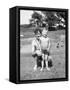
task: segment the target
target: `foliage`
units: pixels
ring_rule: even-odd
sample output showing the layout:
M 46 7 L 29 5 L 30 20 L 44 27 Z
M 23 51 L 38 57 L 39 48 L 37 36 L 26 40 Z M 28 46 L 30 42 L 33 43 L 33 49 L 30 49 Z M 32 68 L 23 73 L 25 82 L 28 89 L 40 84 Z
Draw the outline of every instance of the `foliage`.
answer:
M 30 24 L 35 25 L 35 26 L 43 27 L 43 24 L 45 24 L 46 27 L 47 22 L 49 27 L 54 27 L 54 28 L 57 28 L 58 26 L 62 26 L 64 28 L 65 27 L 65 12 L 54 12 L 54 11 L 41 11 L 42 14 L 39 13 L 38 12 L 34 11 L 34 13 L 32 14 L 32 18 L 31 17 Z M 43 14 L 43 15 L 42 15 Z

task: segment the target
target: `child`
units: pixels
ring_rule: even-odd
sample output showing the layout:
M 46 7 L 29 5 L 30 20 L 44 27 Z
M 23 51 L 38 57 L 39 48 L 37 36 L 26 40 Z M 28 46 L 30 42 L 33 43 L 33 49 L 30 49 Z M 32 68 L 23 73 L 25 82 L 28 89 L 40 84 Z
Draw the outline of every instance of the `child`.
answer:
M 49 70 L 51 69 L 48 67 L 48 58 L 52 58 L 48 55 L 50 55 L 49 50 L 50 52 L 50 40 L 47 35 L 48 31 L 48 27 L 47 30 L 45 27 L 42 31 L 42 36 L 40 37 L 41 43 L 41 47 L 42 55 L 42 59 L 43 59 L 41 63 L 42 63 L 42 65 L 41 72 L 43 70 L 44 66 L 44 59 L 46 64 L 46 69 Z
M 36 71 L 38 66 L 38 61 L 39 63 L 41 59 L 42 61 L 42 57 L 41 54 L 42 56 L 41 52 L 40 39 L 39 39 L 41 35 L 41 30 L 40 29 L 36 29 L 34 32 L 35 36 L 35 38 L 32 42 L 32 56 L 34 57 L 35 61 L 34 71 Z M 40 66 L 41 66 L 41 65 L 40 64 Z

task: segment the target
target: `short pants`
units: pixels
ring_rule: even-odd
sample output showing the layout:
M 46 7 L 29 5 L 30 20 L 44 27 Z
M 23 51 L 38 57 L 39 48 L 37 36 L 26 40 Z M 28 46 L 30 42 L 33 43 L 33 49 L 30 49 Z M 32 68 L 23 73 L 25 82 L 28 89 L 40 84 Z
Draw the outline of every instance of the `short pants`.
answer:
M 39 56 L 36 54 L 31 55 L 35 58 L 36 57 L 38 58 L 36 59 L 42 60 L 42 56 Z
M 49 57 L 50 54 L 51 53 L 46 50 L 42 50 L 42 53 L 48 55 Z
M 36 54 L 31 55 L 35 58 L 36 56 L 37 58 L 37 67 L 41 67 L 42 56 L 39 56 Z

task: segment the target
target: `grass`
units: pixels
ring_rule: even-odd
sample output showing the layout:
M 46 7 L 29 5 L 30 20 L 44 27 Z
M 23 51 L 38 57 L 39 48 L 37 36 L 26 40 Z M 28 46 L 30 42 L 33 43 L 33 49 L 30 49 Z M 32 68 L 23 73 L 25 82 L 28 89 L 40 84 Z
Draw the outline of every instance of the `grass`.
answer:
M 60 37 L 61 35 L 65 35 L 65 30 L 60 30 L 62 31 L 57 30 L 59 31 L 49 31 L 48 33 L 48 37 L 50 37 L 51 41 L 51 55 L 53 59 L 52 58 L 53 62 L 53 68 L 52 66 L 51 71 L 47 71 L 45 68 L 43 72 L 40 72 L 40 68 L 38 68 L 38 69 L 35 73 L 33 70 L 33 66 L 34 68 L 35 61 L 32 56 L 31 51 L 31 45 L 32 39 L 28 39 L 31 38 L 33 38 L 32 32 L 33 34 L 32 30 L 31 32 L 26 32 L 28 33 L 24 32 L 24 34 L 27 35 L 25 36 L 30 38 L 21 38 L 20 40 L 21 42 L 20 47 L 21 45 L 20 54 L 20 78 L 21 80 L 25 80 L 40 79 L 44 79 L 59 78 L 64 78 L 65 76 L 65 44 L 62 48 L 61 46 L 58 48 L 56 47 L 58 42 L 60 42 Z

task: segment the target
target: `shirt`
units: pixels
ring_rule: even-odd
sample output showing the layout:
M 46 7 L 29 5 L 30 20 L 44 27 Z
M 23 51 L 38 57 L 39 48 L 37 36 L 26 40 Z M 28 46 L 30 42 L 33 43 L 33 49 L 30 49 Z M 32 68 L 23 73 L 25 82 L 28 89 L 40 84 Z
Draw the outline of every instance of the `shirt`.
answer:
M 41 48 L 42 50 L 46 50 L 50 48 L 50 39 L 47 37 L 40 36 L 42 37 L 40 37 L 41 43 Z
M 36 50 L 40 50 L 41 52 L 41 49 L 40 40 L 38 40 L 35 38 L 32 42 L 32 52 L 33 54 Z

